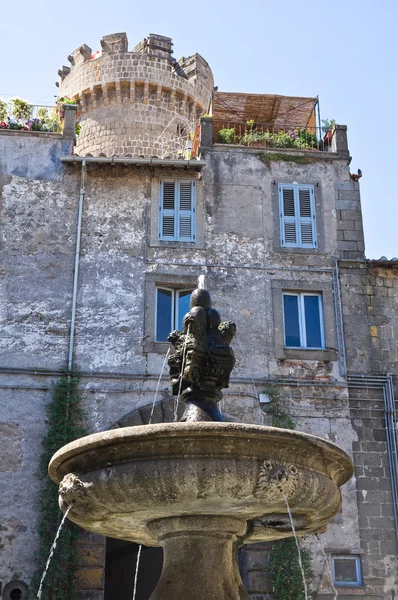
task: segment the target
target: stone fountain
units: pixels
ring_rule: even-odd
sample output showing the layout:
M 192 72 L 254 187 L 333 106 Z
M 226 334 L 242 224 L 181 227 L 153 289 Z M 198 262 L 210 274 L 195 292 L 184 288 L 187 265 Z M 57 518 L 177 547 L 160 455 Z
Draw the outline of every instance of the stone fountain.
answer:
M 324 531 L 328 523 L 341 507 L 340 487 L 352 476 L 353 468 L 350 458 L 334 444 L 312 435 L 265 426 L 225 422 L 217 407 L 222 387 L 228 387 L 230 373 L 234 364 L 234 354 L 229 345 L 236 331 L 234 322 L 222 322 L 219 313 L 212 307 L 209 293 L 202 288 L 192 292 L 190 312 L 184 317 L 183 332 L 173 331 L 168 338 L 174 348 L 169 361 L 172 392 L 187 405 L 181 422 L 166 423 L 123 428 L 90 435 L 75 441 L 60 449 L 51 460 L 48 473 L 60 485 L 59 496 L 61 508 L 64 512 L 72 505 L 67 517 L 89 531 L 150 546 L 163 546 L 164 560 L 162 576 L 150 600 L 249 600 L 238 571 L 237 550 L 241 544 L 279 539 L 293 535 L 286 503 L 290 506 L 297 535 L 304 535 Z

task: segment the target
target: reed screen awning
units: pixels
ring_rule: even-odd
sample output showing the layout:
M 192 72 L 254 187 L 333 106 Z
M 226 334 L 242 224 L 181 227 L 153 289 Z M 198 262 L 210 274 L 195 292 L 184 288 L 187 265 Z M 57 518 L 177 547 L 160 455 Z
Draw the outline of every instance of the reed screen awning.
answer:
M 287 127 L 309 129 L 316 128 L 316 112 L 317 98 L 294 97 L 268 94 L 253 94 L 217 91 L 214 95 L 213 102 L 213 119 L 217 121 L 232 125 L 237 124 L 243 124 L 253 120 L 256 123 L 274 127 Z

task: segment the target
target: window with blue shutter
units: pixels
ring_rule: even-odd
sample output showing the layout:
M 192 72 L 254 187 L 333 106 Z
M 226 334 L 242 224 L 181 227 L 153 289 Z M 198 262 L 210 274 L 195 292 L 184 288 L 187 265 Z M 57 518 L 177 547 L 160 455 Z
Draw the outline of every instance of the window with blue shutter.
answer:
M 314 189 L 313 185 L 285 184 L 279 184 L 278 188 L 279 196 L 281 247 L 302 248 L 317 248 L 316 223 L 315 212 Z
M 159 211 L 159 240 L 169 241 L 195 242 L 196 234 L 195 230 L 196 226 L 195 218 L 196 208 L 196 182 L 191 180 L 163 180 L 160 186 Z

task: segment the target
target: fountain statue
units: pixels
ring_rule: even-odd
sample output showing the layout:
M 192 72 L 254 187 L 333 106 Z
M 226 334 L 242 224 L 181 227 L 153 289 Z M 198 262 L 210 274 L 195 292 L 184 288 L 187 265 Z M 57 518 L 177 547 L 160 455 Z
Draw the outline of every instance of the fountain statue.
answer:
M 222 399 L 221 388 L 229 386 L 229 376 L 235 363 L 234 353 L 229 345 L 236 331 L 236 325 L 232 322 L 222 322 L 218 311 L 211 307 L 211 296 L 207 290 L 198 288 L 191 293 L 190 310 L 183 320 L 183 333 L 177 330 L 170 333 L 168 339 L 175 349 L 168 359 L 172 390 L 173 394 L 179 396 L 187 405 L 181 421 L 223 421 L 222 417 L 216 403 Z
M 154 424 L 111 430 L 81 438 L 63 447 L 53 456 L 49 468 L 50 477 L 59 484 L 59 505 L 71 520 L 90 531 L 151 546 L 162 546 L 164 550 L 163 573 L 150 600 L 249 600 L 238 570 L 237 551 L 240 545 L 292 536 L 294 532 L 292 522 L 297 535 L 322 532 L 341 506 L 340 487 L 353 475 L 352 461 L 343 451 L 329 441 L 304 433 L 252 424 L 223 422 L 217 407 L 222 388 L 228 386 L 229 375 L 234 365 L 234 355 L 229 345 L 236 330 L 234 323 L 222 323 L 218 312 L 212 309 L 209 293 L 203 288 L 193 291 L 190 312 L 184 317 L 183 332 L 172 332 L 169 338 L 176 351 L 170 357 L 170 373 L 173 393 L 187 403 L 182 422 Z

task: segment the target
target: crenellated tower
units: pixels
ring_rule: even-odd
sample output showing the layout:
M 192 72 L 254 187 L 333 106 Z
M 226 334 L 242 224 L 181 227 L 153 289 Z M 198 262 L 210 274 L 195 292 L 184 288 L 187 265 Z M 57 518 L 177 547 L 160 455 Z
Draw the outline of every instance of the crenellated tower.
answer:
M 101 38 L 101 51 L 95 53 L 85 44 L 76 49 L 68 58 L 72 66 L 59 69 L 60 82 L 58 83 L 60 95 L 73 99 L 79 105 L 81 132 L 77 139 L 76 153 L 82 155 L 90 153 L 95 156 L 102 154 L 109 156 L 116 155 L 176 157 L 182 154 L 199 117 L 208 111 L 214 84 L 212 72 L 207 62 L 197 53 L 187 58 L 183 57 L 177 61 L 172 56 L 172 38 L 153 34 L 139 42 L 132 51 L 128 51 L 128 42 L 126 33 L 115 33 Z

